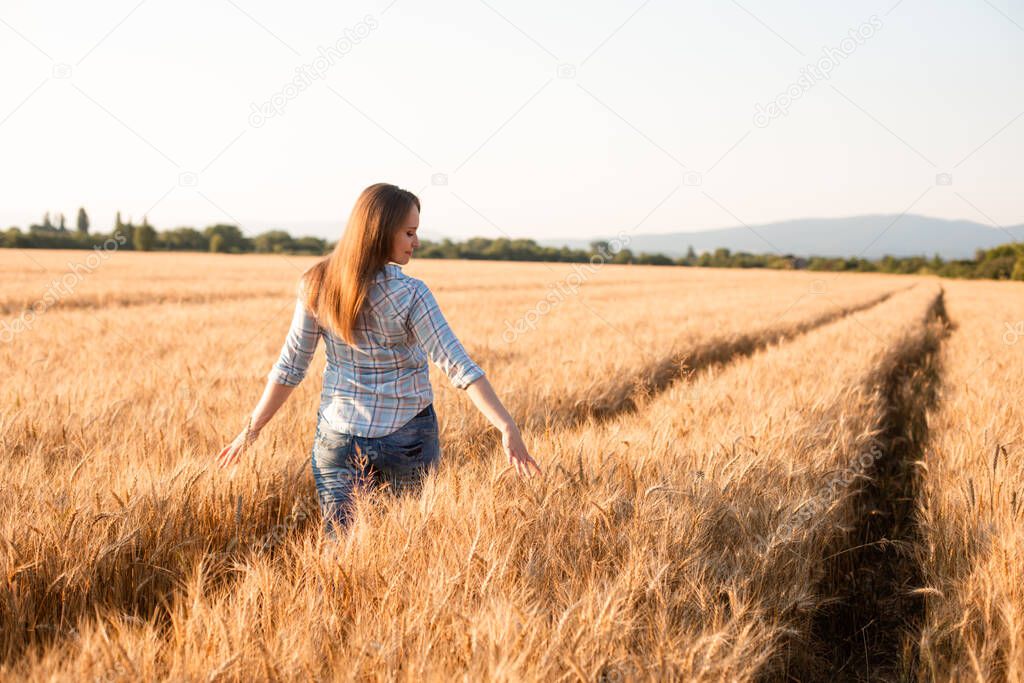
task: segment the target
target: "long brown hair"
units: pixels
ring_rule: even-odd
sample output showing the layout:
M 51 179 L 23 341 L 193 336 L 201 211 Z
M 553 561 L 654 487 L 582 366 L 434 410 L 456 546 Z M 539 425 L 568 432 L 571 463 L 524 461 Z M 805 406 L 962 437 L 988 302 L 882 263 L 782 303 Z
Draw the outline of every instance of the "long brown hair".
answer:
M 343 234 L 331 253 L 304 273 L 302 279 L 304 301 L 319 323 L 351 345 L 357 345 L 354 328 L 356 320 L 366 300 L 369 288 L 377 274 L 388 262 L 395 234 L 414 206 L 419 210 L 420 202 L 417 195 L 391 184 L 377 183 L 366 188 L 356 201 Z

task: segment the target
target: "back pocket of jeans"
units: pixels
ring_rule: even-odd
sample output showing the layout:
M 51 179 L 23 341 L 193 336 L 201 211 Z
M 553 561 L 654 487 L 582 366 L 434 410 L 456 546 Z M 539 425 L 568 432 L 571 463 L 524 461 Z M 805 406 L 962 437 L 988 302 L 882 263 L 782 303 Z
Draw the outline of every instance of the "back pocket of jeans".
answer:
M 419 418 L 415 418 L 394 433 L 381 437 L 379 442 L 382 451 L 393 456 L 414 461 L 421 459 L 424 449 L 429 441 L 437 438 L 436 430 L 430 415 Z
M 409 435 L 404 435 L 400 437 L 394 437 L 390 435 L 381 439 L 380 446 L 383 452 L 405 459 L 416 460 L 420 458 L 422 454 L 424 446 L 424 439 L 422 434 L 417 431 Z

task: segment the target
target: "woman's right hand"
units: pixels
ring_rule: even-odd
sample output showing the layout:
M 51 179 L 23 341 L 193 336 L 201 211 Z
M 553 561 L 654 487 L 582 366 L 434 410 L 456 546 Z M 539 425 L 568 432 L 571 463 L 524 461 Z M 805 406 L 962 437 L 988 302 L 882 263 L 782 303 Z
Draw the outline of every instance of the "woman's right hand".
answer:
M 542 474 L 541 468 L 528 453 L 520 432 L 517 426 L 513 425 L 508 429 L 502 431 L 502 443 L 508 462 L 516 468 L 517 474 L 521 475 L 534 476 L 538 473 Z M 530 470 L 531 464 L 536 472 Z

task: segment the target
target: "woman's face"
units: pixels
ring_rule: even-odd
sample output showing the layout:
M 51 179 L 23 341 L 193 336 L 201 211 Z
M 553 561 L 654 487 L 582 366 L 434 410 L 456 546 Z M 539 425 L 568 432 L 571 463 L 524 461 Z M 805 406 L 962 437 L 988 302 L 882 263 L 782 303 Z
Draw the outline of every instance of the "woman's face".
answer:
M 414 205 L 394 236 L 391 250 L 390 261 L 403 266 L 408 263 L 412 255 L 414 249 L 418 248 L 419 244 L 417 233 L 419 222 L 419 209 Z

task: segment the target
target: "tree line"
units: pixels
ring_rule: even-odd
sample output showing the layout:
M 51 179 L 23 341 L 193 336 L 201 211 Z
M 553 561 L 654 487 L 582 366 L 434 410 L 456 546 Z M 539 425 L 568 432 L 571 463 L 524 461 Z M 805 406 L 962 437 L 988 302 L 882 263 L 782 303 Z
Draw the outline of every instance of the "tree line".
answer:
M 896 274 L 932 274 L 944 277 L 1024 280 L 1024 245 L 1015 242 L 988 249 L 977 249 L 974 259 L 944 260 L 937 254 L 930 258 L 922 256 L 903 257 L 885 256 L 879 259 L 757 254 L 720 248 L 697 254 L 691 245 L 684 256 L 672 257 L 659 253 L 635 253 L 627 248 L 613 249 L 608 241 L 599 240 L 591 242 L 588 249 L 543 246 L 531 239 L 473 237 L 462 241 L 446 239 L 435 241 L 422 240 L 416 256 L 423 258 L 523 261 L 594 262 L 595 258 L 608 263 L 668 266 L 742 268 L 803 269 L 819 271 L 874 272 Z M 74 229 L 69 229 L 64 214 L 58 214 L 55 219 L 46 213 L 41 224 L 31 224 L 26 233 L 14 226 L 0 233 L 0 247 L 19 248 L 84 249 L 98 247 L 111 237 L 124 245 L 120 248 L 142 251 L 194 251 L 224 253 L 280 253 L 302 255 L 324 255 L 334 248 L 335 243 L 316 237 L 293 237 L 285 230 L 271 230 L 252 237 L 245 236 L 237 225 L 225 224 L 211 225 L 202 230 L 186 227 L 158 231 L 143 217 L 141 223 L 123 222 L 119 211 L 110 233 L 90 233 L 90 220 L 84 208 L 79 208 Z
M 870 272 L 897 274 L 932 274 L 944 277 L 1024 280 L 1024 244 L 1014 243 L 976 251 L 974 259 L 946 261 L 937 254 L 930 258 L 922 256 L 902 257 L 887 256 L 874 260 L 862 258 L 802 257 L 790 254 L 757 254 L 721 248 L 699 254 L 690 245 L 685 256 L 672 258 L 661 253 L 635 253 L 626 247 L 610 253 L 608 241 L 592 241 L 587 250 L 541 246 L 529 239 L 488 238 L 476 237 L 458 243 L 447 239 L 440 242 L 423 242 L 416 255 L 422 258 L 448 258 L 535 261 L 558 261 L 581 262 L 592 260 L 597 255 L 609 255 L 607 263 L 695 267 L 791 269 L 796 270 Z
M 87 249 L 102 246 L 106 240 L 113 238 L 122 245 L 120 249 L 143 251 L 196 251 L 222 253 L 280 253 L 318 255 L 326 254 L 334 245 L 319 237 L 293 237 L 284 230 L 271 230 L 252 237 L 245 236 L 237 225 L 215 224 L 200 230 L 190 227 L 181 227 L 165 230 L 156 230 L 145 217 L 137 225 L 131 220 L 123 221 L 119 211 L 110 232 L 98 233 L 90 231 L 91 223 L 85 208 L 79 208 L 74 231 L 68 228 L 63 213 L 54 220 L 49 213 L 44 214 L 42 223 L 30 225 L 26 233 L 16 226 L 0 233 L 0 246 L 13 248 Z

